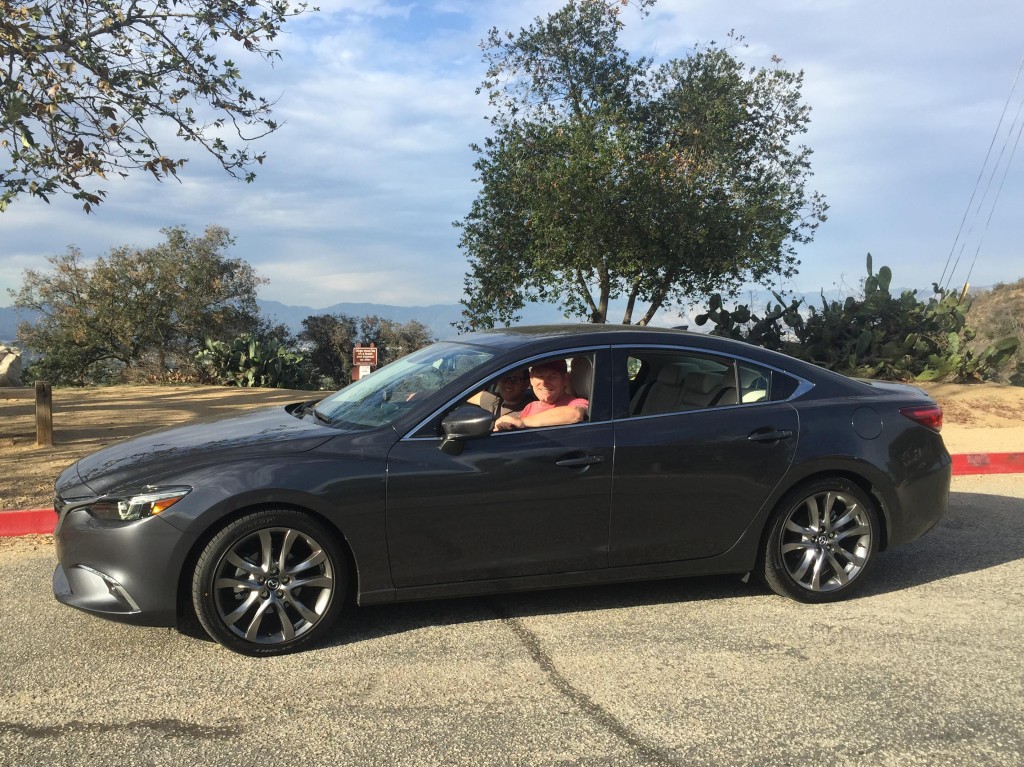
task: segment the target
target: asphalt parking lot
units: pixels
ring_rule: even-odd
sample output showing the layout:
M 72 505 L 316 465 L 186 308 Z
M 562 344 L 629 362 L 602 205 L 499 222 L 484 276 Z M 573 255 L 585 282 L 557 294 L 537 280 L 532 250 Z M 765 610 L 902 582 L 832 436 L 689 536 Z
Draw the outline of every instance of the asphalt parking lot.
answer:
M 69 765 L 763 765 L 1021 765 L 1024 754 L 1024 475 L 955 478 L 951 512 L 925 539 L 883 554 L 864 597 L 826 607 L 795 604 L 728 576 L 368 608 L 342 619 L 327 646 L 284 658 L 252 659 L 234 655 L 208 640 L 171 630 L 133 627 L 103 621 L 59 605 L 51 598 L 52 546 L 0 545 L 4 581 L 0 609 L 0 765 Z

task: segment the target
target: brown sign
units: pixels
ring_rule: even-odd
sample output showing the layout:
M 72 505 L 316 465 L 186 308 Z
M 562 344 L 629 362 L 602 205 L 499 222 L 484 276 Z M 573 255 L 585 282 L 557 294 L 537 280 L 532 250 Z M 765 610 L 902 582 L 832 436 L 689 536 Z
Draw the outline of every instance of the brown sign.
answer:
M 353 348 L 353 365 L 358 366 L 368 366 L 375 367 L 377 364 L 377 348 L 374 346 L 367 347 L 357 346 Z

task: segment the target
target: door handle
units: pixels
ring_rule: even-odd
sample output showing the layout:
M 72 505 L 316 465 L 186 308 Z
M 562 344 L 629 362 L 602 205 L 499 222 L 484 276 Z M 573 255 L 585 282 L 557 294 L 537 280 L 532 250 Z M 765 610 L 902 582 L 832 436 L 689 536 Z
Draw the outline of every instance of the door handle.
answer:
M 790 438 L 794 435 L 792 430 L 784 429 L 783 430 L 761 431 L 754 432 L 749 435 L 747 440 L 761 442 L 772 442 Z
M 600 463 L 604 461 L 604 456 L 600 455 L 586 455 L 578 457 L 562 459 L 556 462 L 555 466 L 566 467 L 574 467 L 587 466 Z

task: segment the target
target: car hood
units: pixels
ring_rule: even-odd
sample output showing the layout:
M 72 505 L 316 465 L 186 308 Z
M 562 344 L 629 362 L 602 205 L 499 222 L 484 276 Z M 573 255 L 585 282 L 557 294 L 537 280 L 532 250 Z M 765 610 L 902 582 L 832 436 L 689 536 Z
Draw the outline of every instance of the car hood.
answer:
M 208 464 L 212 461 L 253 457 L 259 455 L 303 452 L 315 448 L 338 434 L 336 430 L 289 414 L 284 407 L 275 407 L 238 416 L 205 420 L 182 426 L 150 432 L 103 449 L 80 460 L 75 466 L 78 480 L 94 493 L 101 494 L 131 483 L 150 483 L 197 464 Z M 58 482 L 58 493 L 71 490 L 72 472 L 69 468 Z

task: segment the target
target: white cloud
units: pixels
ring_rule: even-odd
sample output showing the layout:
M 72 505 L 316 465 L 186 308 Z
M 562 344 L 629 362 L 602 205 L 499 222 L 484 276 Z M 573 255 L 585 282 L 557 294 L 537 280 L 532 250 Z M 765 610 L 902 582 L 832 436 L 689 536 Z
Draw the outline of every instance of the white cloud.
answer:
M 476 192 L 469 144 L 487 135 L 485 99 L 473 93 L 484 74 L 478 44 L 491 26 L 516 30 L 562 5 L 556 0 L 426 0 L 402 2 L 379 0 L 316 0 L 322 11 L 290 21 L 277 42 L 284 58 L 272 68 L 258 61 L 240 61 L 256 93 L 279 98 L 276 114 L 285 124 L 258 146 L 269 155 L 254 184 L 239 183 L 226 176 L 211 158 L 196 155 L 182 173 L 182 182 L 157 183 L 146 176 L 108 183 L 109 198 L 89 217 L 71 200 L 18 200 L 0 219 L 0 305 L 9 302 L 3 288 L 18 286 L 23 268 L 44 266 L 46 257 L 74 243 L 93 256 L 121 244 L 151 245 L 161 240 L 160 227 L 183 225 L 198 233 L 210 222 L 228 227 L 237 237 L 236 253 L 272 280 L 260 293 L 267 298 L 317 307 L 345 300 L 423 304 L 457 302 L 466 265 L 451 222 L 464 216 Z M 785 0 L 730 2 L 663 0 L 645 22 L 627 9 L 624 46 L 660 60 L 686 54 L 696 42 L 724 41 L 730 28 L 745 36 L 747 47 L 735 51 L 748 64 L 767 67 L 776 53 L 788 68 L 805 71 L 804 96 L 814 109 L 806 142 L 815 150 L 813 187 L 826 193 L 832 208 L 814 243 L 800 253 L 804 264 L 795 286 L 805 291 L 861 279 L 866 252 L 893 268 L 896 280 L 924 287 L 940 275 L 1020 60 L 1019 30 L 1024 23 L 1024 7 L 1010 0 L 984 0 L 978 3 Z M 1024 182 L 1019 155 L 1015 160 L 971 279 L 977 285 L 1020 278 Z M 965 248 L 971 259 L 977 238 Z

